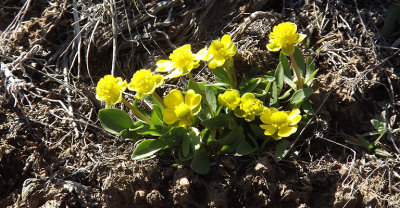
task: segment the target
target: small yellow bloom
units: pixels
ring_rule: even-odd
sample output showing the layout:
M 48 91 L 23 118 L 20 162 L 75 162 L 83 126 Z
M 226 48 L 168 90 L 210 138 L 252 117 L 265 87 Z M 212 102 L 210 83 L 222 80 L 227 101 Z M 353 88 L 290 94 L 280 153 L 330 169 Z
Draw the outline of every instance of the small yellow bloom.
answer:
M 142 99 L 146 96 L 152 94 L 157 87 L 161 86 L 162 82 L 163 84 L 164 77 L 160 75 L 152 75 L 150 70 L 145 69 L 141 69 L 134 74 L 128 86 L 128 89 L 136 92 L 135 98 Z
M 272 137 L 277 140 L 283 137 L 288 137 L 297 131 L 297 123 L 301 120 L 300 109 L 295 109 L 291 111 L 279 111 L 274 108 L 266 108 L 264 112 L 260 117 L 261 121 L 265 124 L 260 125 L 261 128 L 265 130 L 264 134 Z
M 228 90 L 223 93 L 224 94 L 219 94 L 218 97 L 218 103 L 223 106 L 228 107 L 228 109 L 232 110 L 236 109 L 239 105 L 241 98 L 238 90 Z
M 96 88 L 96 98 L 101 101 L 105 101 L 106 102 L 106 106 L 107 108 L 112 106 L 116 104 L 117 103 L 121 102 L 122 98 L 122 93 L 126 90 L 127 84 L 127 83 L 124 79 L 124 81 L 119 77 L 116 78 L 112 75 L 107 75 L 100 79 L 99 81 Z
M 234 114 L 238 117 L 244 118 L 248 122 L 253 121 L 256 115 L 261 115 L 266 107 L 264 107 L 262 102 L 258 99 L 256 99 L 254 94 L 250 93 L 246 93 L 241 97 L 239 107 L 234 110 Z
M 162 110 L 163 119 L 166 124 L 173 124 L 179 120 L 178 126 L 181 127 L 189 126 L 193 124 L 194 120 L 193 116 L 199 113 L 201 106 L 200 104 L 201 100 L 201 95 L 197 94 L 192 90 L 188 90 L 184 97 L 180 91 L 175 89 L 170 92 L 164 97 L 164 101 L 166 108 Z
M 225 34 L 221 39 L 222 40 L 213 40 L 207 52 L 207 55 L 202 60 L 208 61 L 208 65 L 210 69 L 214 69 L 218 67 L 224 66 L 225 68 L 229 68 L 233 66 L 233 57 L 236 53 L 237 49 L 233 42 L 232 43 L 231 39 L 230 35 Z
M 172 54 L 170 54 L 169 59 L 171 60 L 160 60 L 156 62 L 157 67 L 156 71 L 159 72 L 171 72 L 165 77 L 166 79 L 173 78 L 174 78 L 185 75 L 191 72 L 191 70 L 196 68 L 199 66 L 200 58 L 203 56 L 200 54 L 193 54 L 191 50 L 191 44 L 187 44 L 174 50 Z M 200 52 L 204 53 L 204 51 Z
M 268 50 L 273 51 L 277 51 L 282 50 L 283 54 L 287 55 L 285 56 L 290 56 L 294 51 L 294 45 L 295 45 L 303 41 L 306 36 L 306 35 L 298 33 L 297 32 L 297 28 L 296 24 L 289 22 L 285 22 L 278 25 L 279 26 L 274 26 L 273 31 L 269 36 L 269 42 L 267 45 Z

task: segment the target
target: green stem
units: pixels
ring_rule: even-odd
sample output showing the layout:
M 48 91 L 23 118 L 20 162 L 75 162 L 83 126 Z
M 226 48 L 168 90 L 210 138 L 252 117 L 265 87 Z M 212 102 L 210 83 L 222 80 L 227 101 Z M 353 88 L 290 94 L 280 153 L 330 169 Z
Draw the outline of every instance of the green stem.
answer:
M 188 73 L 189 78 L 190 80 L 193 84 L 196 89 L 200 94 L 202 97 L 202 99 L 208 108 L 212 117 L 214 117 L 215 114 L 214 113 L 212 110 L 212 109 L 206 98 L 205 94 L 202 92 L 199 86 L 191 74 L 192 73 Z
M 291 62 L 294 70 L 297 77 L 297 84 L 299 89 L 302 89 L 303 87 L 303 80 L 296 62 L 294 58 L 293 54 L 291 54 L 290 57 Z
M 122 103 L 129 108 L 133 112 L 135 116 L 137 116 L 142 120 L 147 123 L 147 124 L 152 125 L 152 123 L 148 118 L 135 108 L 127 101 L 123 98 L 122 99 Z
M 164 102 L 160 96 L 154 91 L 152 94 L 152 96 L 156 98 L 162 105 L 165 109 L 166 107 L 166 106 Z
M 230 68 L 225 68 L 226 71 L 228 75 L 228 77 L 230 81 L 233 88 L 233 89 L 237 89 L 237 80 L 235 72 L 233 69 L 233 67 L 228 67 Z

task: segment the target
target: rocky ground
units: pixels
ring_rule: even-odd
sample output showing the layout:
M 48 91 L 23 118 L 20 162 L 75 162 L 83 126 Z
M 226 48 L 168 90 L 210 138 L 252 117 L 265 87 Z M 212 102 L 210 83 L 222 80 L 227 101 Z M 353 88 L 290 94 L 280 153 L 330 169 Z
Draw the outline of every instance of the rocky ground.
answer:
M 391 154 L 391 158 L 381 158 L 345 141 L 375 129 L 369 121 L 384 111 L 393 128 L 399 128 L 400 88 L 399 72 L 400 64 L 400 30 L 386 37 L 381 34 L 389 3 L 385 1 L 335 0 L 272 1 L 240 0 L 222 1 L 214 0 L 122 1 L 42 0 L 6 0 L 0 2 L 0 66 L 0 207 L 400 207 L 400 168 L 399 133 L 381 139 L 379 147 Z M 197 50 L 228 32 L 238 47 L 235 63 L 239 79 L 247 69 L 258 68 L 263 72 L 273 70 L 277 64 L 277 53 L 268 52 L 265 47 L 272 27 L 284 21 L 297 23 L 300 32 L 307 34 L 308 38 L 302 48 L 304 53 L 314 58 L 319 71 L 313 86 L 315 93 L 312 98 L 315 108 L 320 108 L 315 119 L 296 144 L 296 152 L 277 164 L 273 161 L 269 147 L 258 159 L 225 155 L 213 158 L 209 175 L 200 175 L 185 167 L 172 167 L 175 155 L 165 152 L 145 161 L 132 161 L 130 157 L 135 145 L 103 131 L 97 119 L 97 113 L 101 106 L 95 98 L 95 87 L 98 80 L 110 72 L 114 65 L 116 74 L 127 79 L 135 70 L 152 67 L 159 58 L 163 58 L 177 46 L 189 43 Z M 158 93 L 162 94 L 167 88 L 182 87 L 183 78 L 168 82 Z M 195 79 L 205 79 L 204 72 L 200 66 Z M 372 143 L 377 137 L 367 137 Z

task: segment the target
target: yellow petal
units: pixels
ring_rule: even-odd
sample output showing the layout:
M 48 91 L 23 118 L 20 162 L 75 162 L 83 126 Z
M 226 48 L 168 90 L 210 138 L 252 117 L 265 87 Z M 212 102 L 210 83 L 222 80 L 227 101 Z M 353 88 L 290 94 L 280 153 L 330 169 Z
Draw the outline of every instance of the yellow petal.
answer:
M 183 71 L 178 70 L 173 70 L 175 71 L 171 71 L 173 72 L 171 73 L 166 76 L 165 75 L 165 79 L 169 79 L 179 77 L 185 75 L 185 74 L 181 72 Z
M 166 106 L 172 110 L 173 109 L 180 104 L 184 102 L 184 99 L 182 93 L 178 90 L 175 89 L 170 92 L 164 97 L 164 102 Z
M 235 55 L 237 51 L 237 47 L 232 43 L 232 44 L 228 49 L 227 47 L 226 55 L 229 56 L 234 56 Z
M 289 119 L 291 123 L 288 125 L 294 125 L 298 123 L 301 119 L 302 118 L 300 114 L 300 110 L 299 109 L 295 109 L 289 114 L 289 118 L 287 119 Z
M 230 35 L 226 34 L 221 38 L 221 43 L 226 46 L 229 46 L 231 43 L 232 45 L 232 43 Z
M 247 115 L 245 118 L 246 121 L 249 122 L 255 119 L 255 115 L 251 114 L 253 115 Z
M 222 56 L 218 54 L 214 54 L 214 57 L 210 60 L 208 64 L 209 68 L 214 69 L 221 66 L 225 63 L 225 58 Z
M 197 94 L 192 90 L 188 90 L 185 95 L 185 104 L 186 104 L 192 109 L 196 108 L 200 103 L 201 101 L 201 95 Z
M 206 46 L 205 48 L 201 49 L 198 53 L 194 54 L 195 58 L 195 60 L 200 60 L 207 61 L 206 57 L 207 59 L 208 50 Z
M 241 98 L 241 102 L 244 102 L 251 99 L 255 99 L 255 95 L 252 93 L 245 93 Z
M 226 102 L 224 98 L 224 94 L 219 94 L 218 97 L 218 103 L 223 106 L 227 106 L 226 107 L 230 104 Z
M 167 108 L 162 110 L 163 119 L 164 123 L 168 124 L 172 124 L 176 122 L 178 119 L 174 111 L 170 109 Z
M 162 84 L 164 80 L 164 77 L 161 75 L 155 75 L 153 76 L 156 84 L 156 87 L 160 87 Z
M 272 114 L 269 108 L 265 108 L 264 111 L 264 112 L 260 117 L 261 121 L 265 124 L 272 124 L 271 117 Z
M 172 70 L 173 70 L 173 62 L 169 60 L 159 60 L 159 62 L 158 60 L 156 64 L 157 66 L 156 71 L 159 72 L 168 72 Z
M 261 128 L 265 130 L 264 133 L 264 134 L 268 136 L 271 135 L 272 135 L 276 132 L 277 128 L 272 125 L 260 125 Z
M 201 105 L 197 105 L 196 107 L 192 109 L 192 115 L 197 115 L 199 113 L 201 109 Z
M 296 132 L 297 130 L 297 125 L 295 126 L 285 126 L 280 128 L 278 132 L 278 136 L 283 137 L 287 137 Z
M 299 37 L 297 41 L 295 42 L 298 43 L 299 43 L 303 41 L 306 37 L 306 35 L 304 34 L 299 33 Z
M 142 98 L 146 97 L 147 94 L 141 93 L 142 92 L 137 92 L 135 96 L 135 98 L 140 99 L 144 99 Z
M 278 51 L 282 48 L 275 43 L 276 42 L 272 42 L 267 44 L 267 49 L 270 51 Z
M 178 126 L 181 127 L 190 126 L 192 125 L 194 121 L 193 117 L 190 116 L 189 118 L 182 120 L 180 120 Z
M 282 48 L 282 53 L 287 56 L 290 56 L 292 53 L 293 55 L 293 53 L 295 49 L 294 50 L 294 46 L 295 45 L 291 44 L 287 46 Z

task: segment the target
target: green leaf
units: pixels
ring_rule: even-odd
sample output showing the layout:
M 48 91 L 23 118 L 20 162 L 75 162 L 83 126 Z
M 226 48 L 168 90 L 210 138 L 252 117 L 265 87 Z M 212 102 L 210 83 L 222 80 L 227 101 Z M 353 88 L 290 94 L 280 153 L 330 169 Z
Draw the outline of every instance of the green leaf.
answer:
M 308 57 L 306 60 L 306 71 L 305 80 L 309 80 L 312 74 L 314 73 L 315 69 L 315 63 L 314 65 L 313 61 L 311 57 Z
M 279 96 L 283 88 L 284 74 L 284 70 L 282 64 L 283 63 L 279 63 L 276 69 L 274 77 L 275 77 L 275 80 L 277 88 L 277 95 Z
M 198 112 L 197 116 L 200 120 L 201 121 L 207 120 L 207 119 L 211 118 L 211 115 L 209 110 L 207 106 L 202 102 L 201 105 L 201 109 L 199 113 Z
M 181 150 L 183 155 L 185 158 L 189 155 L 191 145 L 190 147 L 190 145 L 191 141 L 190 143 L 190 138 L 188 137 L 184 137 L 182 140 L 181 146 Z
M 134 125 L 129 115 L 125 112 L 119 109 L 111 108 L 107 108 L 109 109 L 104 109 L 100 110 L 98 115 L 101 125 L 103 129 L 110 133 L 117 135 L 120 135 L 122 130 L 129 128 Z
M 200 148 L 201 144 L 201 135 L 200 131 L 196 128 L 195 127 L 191 127 L 189 133 L 187 134 L 190 139 L 191 149 L 192 147 L 193 152 L 197 151 Z
M 300 73 L 300 74 L 303 78 L 305 74 L 305 66 L 304 57 L 302 53 L 301 52 L 298 47 L 295 47 L 295 52 L 294 50 L 293 56 L 297 65 L 299 69 Z
M 227 135 L 220 139 L 221 143 L 223 144 L 227 144 L 229 145 L 234 143 L 234 142 L 239 140 L 239 137 L 243 136 L 243 129 L 241 127 L 237 127 L 237 128 L 232 129 Z
M 163 119 L 161 111 L 162 113 L 162 111 L 158 105 L 154 105 L 154 108 L 151 114 L 151 117 L 150 118 L 153 125 L 156 125 L 163 126 Z
M 191 90 L 190 89 L 194 91 L 195 91 L 195 93 L 199 94 L 200 92 L 198 90 L 191 81 L 188 81 L 188 83 L 187 90 Z M 209 84 L 208 82 L 197 82 L 198 86 L 199 86 L 200 90 L 204 92 L 205 90 L 205 86 Z
M 384 20 L 384 25 L 381 32 L 384 36 L 388 36 L 393 35 L 393 33 L 396 31 L 396 27 L 398 30 L 398 23 L 400 19 L 399 15 L 400 11 L 400 5 L 395 4 L 395 1 L 393 1 L 393 3 L 387 8 L 385 22 Z
M 377 149 L 374 150 L 374 154 L 377 156 L 385 158 L 391 158 L 392 156 L 390 153 L 382 149 L 377 148 Z
M 228 125 L 230 120 L 232 120 L 231 116 L 227 114 L 219 114 L 219 115 L 209 119 L 203 121 L 201 124 L 208 128 L 219 127 L 227 126 Z
M 312 84 L 312 80 L 313 81 L 315 76 L 319 70 L 318 69 L 316 70 L 312 73 L 308 79 L 307 78 L 305 83 L 308 87 L 309 86 Z
M 264 130 L 258 125 L 252 124 L 250 124 L 250 128 L 257 137 L 258 138 L 265 139 L 263 140 L 268 140 L 272 137 L 267 136 L 264 134 Z
M 291 93 L 293 89 L 291 88 L 284 93 L 284 94 L 277 98 L 280 100 L 285 99 L 290 96 L 290 92 Z
M 134 131 L 131 131 L 128 129 L 124 129 L 123 131 L 122 129 L 120 136 L 125 139 L 127 139 L 131 141 L 135 142 L 142 138 L 142 136 L 136 133 L 138 132 Z
M 211 107 L 213 112 L 215 113 L 217 108 L 217 102 L 215 94 L 212 88 L 213 87 L 207 87 L 206 85 L 205 90 L 205 92 L 206 98 Z
M 368 151 L 372 150 L 375 147 L 369 143 L 367 139 L 360 135 L 357 135 L 357 138 L 352 137 L 348 137 L 345 141 L 348 143 L 355 145 L 357 145 L 363 148 Z
M 239 88 L 240 94 L 243 94 L 247 92 L 253 92 L 254 89 L 260 84 L 261 80 L 260 78 L 253 78 L 255 79 L 251 79 L 241 84 Z
M 374 127 L 377 131 L 381 125 L 381 124 L 377 119 L 373 119 L 372 118 L 371 123 Z
M 150 101 L 154 104 L 154 109 L 156 105 L 159 109 L 162 109 L 160 110 L 164 109 L 164 107 L 159 100 L 155 97 L 154 93 L 156 93 L 155 91 L 152 95 L 151 93 L 151 96 L 148 97 L 150 97 Z
M 211 72 L 215 75 L 215 79 L 217 83 L 225 83 L 231 85 L 229 77 L 225 69 L 221 67 L 217 67 L 219 68 L 212 69 Z
M 228 145 L 223 145 L 220 150 L 220 152 L 223 152 L 221 153 L 226 152 L 230 151 L 231 147 Z
M 187 134 L 188 130 L 185 128 L 180 127 L 178 128 L 172 128 L 165 133 L 161 136 L 158 138 L 161 140 L 166 140 L 169 146 L 170 147 L 177 144 L 181 141 L 184 134 Z
M 153 155 L 157 152 L 163 149 L 167 144 L 165 140 L 153 139 L 148 139 L 139 143 L 133 153 L 131 157 L 133 160 L 137 160 L 145 158 Z
M 311 101 L 307 99 L 308 100 L 306 100 L 302 103 L 302 107 L 305 113 L 308 114 L 313 115 L 314 113 L 314 111 L 313 106 Z
M 277 163 L 281 161 L 289 152 L 289 150 L 288 148 L 290 147 L 291 143 L 285 139 L 283 139 L 277 143 L 276 148 L 274 154 L 274 161 Z
M 196 151 L 192 160 L 190 167 L 192 170 L 199 174 L 207 174 L 209 171 L 210 167 L 208 157 L 205 151 L 201 149 L 197 151 Z
M 270 106 L 276 106 L 278 103 L 278 90 L 276 82 L 275 81 L 272 85 L 271 97 L 270 102 Z
M 255 152 L 256 148 L 254 147 L 250 144 L 244 140 L 241 142 L 240 142 L 236 150 L 236 153 L 240 156 L 242 156 L 250 154 L 254 152 Z
M 289 62 L 286 56 L 287 55 L 284 55 L 281 51 L 280 55 L 279 60 L 282 65 L 285 77 L 287 77 L 291 79 L 292 77 L 292 75 Z
M 138 134 L 143 135 L 160 136 L 164 133 L 165 128 L 162 126 L 156 126 L 152 125 L 150 126 L 146 125 L 139 129 L 137 131 Z
M 303 89 L 296 91 L 293 95 L 290 100 L 290 104 L 293 106 L 295 106 L 299 104 L 305 100 L 312 95 L 312 89 L 310 88 L 303 88 Z

